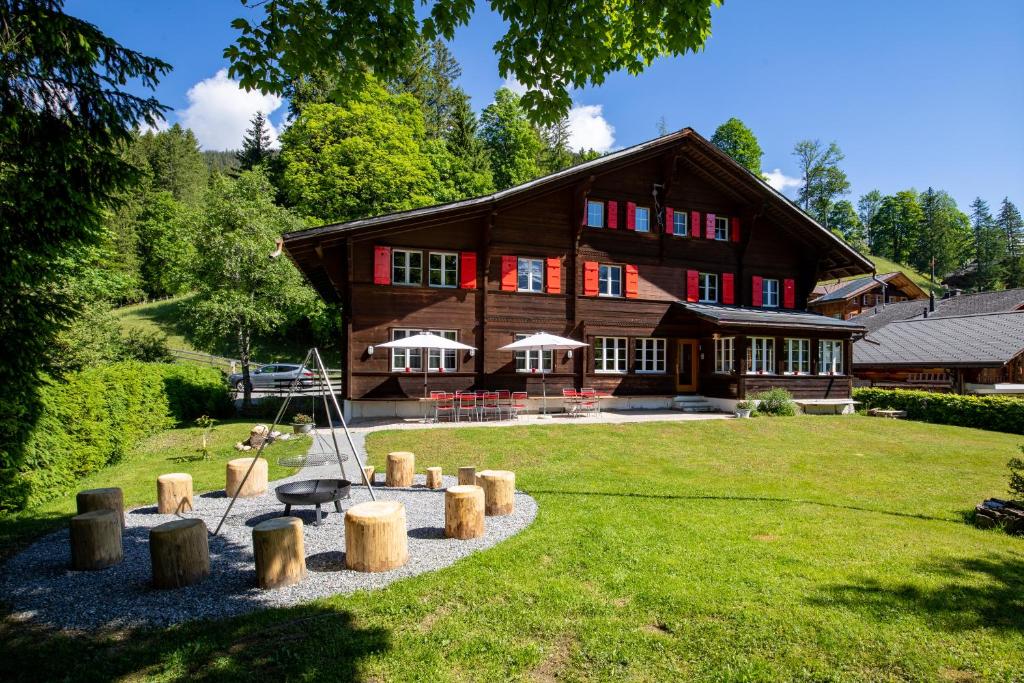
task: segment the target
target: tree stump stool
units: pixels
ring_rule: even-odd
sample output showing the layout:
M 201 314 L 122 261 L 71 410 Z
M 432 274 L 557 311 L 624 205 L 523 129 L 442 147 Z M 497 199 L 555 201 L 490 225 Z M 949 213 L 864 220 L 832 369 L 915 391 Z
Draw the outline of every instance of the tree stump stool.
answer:
M 306 574 L 302 520 L 296 517 L 287 516 L 267 520 L 255 526 L 252 533 L 257 583 L 261 589 L 272 589 L 292 585 L 302 580 Z
M 370 486 L 374 485 L 375 467 L 373 466 L 364 466 L 363 469 L 365 476 L 365 482 L 360 483 L 366 483 Z
M 99 570 L 119 563 L 123 560 L 122 539 L 122 527 L 117 511 L 109 509 L 99 509 L 82 513 L 72 518 L 70 525 L 70 539 L 72 568 L 76 570 Z
M 269 428 L 263 424 L 257 424 L 251 429 L 248 441 L 248 445 L 254 448 L 259 448 L 266 439 L 269 433 Z
M 476 485 L 476 467 L 459 467 L 458 472 L 458 485 Z
M 404 565 L 408 560 L 406 517 L 404 505 L 396 501 L 370 501 L 353 506 L 345 513 L 345 543 L 346 565 L 349 569 L 365 572 L 378 572 L 390 570 Z
M 122 488 L 101 488 L 81 491 L 76 495 L 77 513 L 81 514 L 97 510 L 112 510 L 116 512 L 121 528 L 125 527 L 123 499 Z
M 387 456 L 385 485 L 389 487 L 400 487 L 407 488 L 412 486 L 415 463 L 415 455 L 411 452 L 391 452 Z
M 514 508 L 515 475 L 512 471 L 486 470 L 477 474 L 477 484 L 482 487 L 485 495 L 485 511 L 487 516 L 500 516 L 512 513 Z
M 193 481 L 191 475 L 186 473 L 170 473 L 157 476 L 157 510 L 159 514 L 174 514 L 186 510 L 193 511 Z
M 253 497 L 265 493 L 268 486 L 268 462 L 262 458 L 258 458 L 243 486 L 242 481 L 253 459 L 246 457 L 229 460 L 226 466 L 226 493 L 228 497 L 234 497 L 237 490 L 237 497 Z
M 154 588 L 178 588 L 194 584 L 208 576 L 210 572 L 209 549 L 206 525 L 200 519 L 178 519 L 156 526 L 150 530 L 149 537 L 153 584 Z
M 457 485 L 447 489 L 445 493 L 445 537 L 465 540 L 479 537 L 484 534 L 484 522 L 485 500 L 484 490 L 480 486 L 472 485 Z
M 430 489 L 438 489 L 442 488 L 442 467 L 428 467 L 426 470 L 426 487 Z

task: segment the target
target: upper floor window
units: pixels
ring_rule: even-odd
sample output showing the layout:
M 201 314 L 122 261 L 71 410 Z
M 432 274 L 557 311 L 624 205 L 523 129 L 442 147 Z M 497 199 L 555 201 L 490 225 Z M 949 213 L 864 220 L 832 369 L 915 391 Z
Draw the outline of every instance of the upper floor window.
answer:
M 725 217 L 716 216 L 715 223 L 715 240 L 729 241 L 730 237 L 729 230 L 730 230 L 729 219 Z
M 843 374 L 843 342 L 840 340 L 819 340 L 819 374 Z
M 596 337 L 594 341 L 595 373 L 627 373 L 627 339 L 618 337 Z
M 733 373 L 735 365 L 735 339 L 732 337 L 720 338 L 714 340 L 715 364 L 715 373 Z
M 392 284 L 401 285 L 420 285 L 422 281 L 422 252 L 397 249 L 392 249 Z
M 599 266 L 599 296 L 618 297 L 622 297 L 622 267 L 614 265 L 605 265 L 603 264 Z
M 790 374 L 808 374 L 810 371 L 810 341 L 807 339 L 785 339 L 785 373 Z
M 431 252 L 428 256 L 428 285 L 432 287 L 440 287 L 453 288 L 458 286 L 458 265 L 459 259 L 458 254 L 450 253 Z
M 544 351 L 536 350 L 515 351 L 515 366 L 517 372 L 536 372 L 547 373 L 552 372 L 553 352 L 549 350 Z M 527 337 L 527 334 L 516 334 L 513 340 L 518 341 Z
M 762 307 L 779 307 L 779 279 L 764 278 L 762 281 Z
M 597 201 L 587 201 L 587 226 L 590 227 L 600 228 L 604 227 L 604 203 Z
M 774 339 L 769 337 L 750 337 L 747 350 L 747 373 L 774 373 Z
M 716 303 L 718 300 L 718 275 L 710 273 L 699 273 L 699 301 L 703 303 Z
M 673 218 L 672 233 L 678 236 L 687 236 L 689 227 L 688 224 L 688 214 L 684 211 L 677 211 L 673 213 Z
M 543 292 L 543 281 L 544 263 L 543 259 L 523 258 L 518 258 L 518 291 L 525 292 Z
M 662 338 L 639 338 L 634 341 L 634 349 L 635 371 L 639 373 L 664 373 L 666 369 L 666 340 Z
M 641 207 L 639 206 L 635 208 L 635 217 L 634 222 L 636 232 L 650 232 L 650 210 L 646 207 Z

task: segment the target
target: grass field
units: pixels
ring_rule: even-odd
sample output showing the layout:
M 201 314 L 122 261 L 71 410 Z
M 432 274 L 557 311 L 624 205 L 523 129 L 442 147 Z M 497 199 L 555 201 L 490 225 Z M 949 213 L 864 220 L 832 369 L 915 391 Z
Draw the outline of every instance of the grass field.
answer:
M 986 496 L 1006 494 L 1006 462 L 1016 451 L 1021 437 L 952 427 L 851 416 L 591 426 L 559 426 L 380 432 L 367 442 L 376 466 L 389 450 L 413 450 L 419 471 L 430 465 L 510 468 L 541 506 L 537 521 L 520 535 L 447 569 L 401 581 L 384 589 L 221 622 L 187 624 L 168 630 L 54 635 L 8 619 L 0 632 L 0 679 L 182 680 L 549 681 L 788 680 L 826 681 L 1008 681 L 1024 676 L 1024 539 L 976 529 L 967 522 L 973 505 Z
M 942 293 L 943 289 L 942 285 L 938 283 L 932 283 L 927 275 L 918 272 L 908 265 L 900 264 L 880 256 L 870 255 L 866 256 L 875 264 L 878 274 L 900 271 L 926 292 L 934 291 L 937 296 Z M 863 275 L 857 275 L 841 279 L 846 280 L 864 277 Z

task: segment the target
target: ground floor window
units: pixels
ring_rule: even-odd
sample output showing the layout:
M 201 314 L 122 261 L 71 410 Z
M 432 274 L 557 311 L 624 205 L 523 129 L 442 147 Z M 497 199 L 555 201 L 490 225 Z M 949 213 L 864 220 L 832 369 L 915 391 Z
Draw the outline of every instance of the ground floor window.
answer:
M 664 373 L 666 369 L 666 340 L 659 338 L 637 338 L 635 342 L 635 372 L 640 373 Z
M 517 372 L 535 372 L 550 373 L 552 370 L 553 356 L 553 351 L 528 350 L 515 352 L 515 366 Z M 518 341 L 527 337 L 527 334 L 516 334 L 514 340 Z
M 733 373 L 735 365 L 735 340 L 732 336 L 727 338 L 719 338 L 714 340 L 715 362 L 715 373 Z
M 810 340 L 806 339 L 785 339 L 785 374 L 809 374 L 810 370 Z
M 627 339 L 616 337 L 596 337 L 594 341 L 595 373 L 627 373 Z
M 843 374 L 843 342 L 840 340 L 819 340 L 819 374 Z
M 395 372 L 415 371 L 423 372 L 422 349 L 391 349 L 391 370 Z M 455 372 L 458 367 L 457 350 L 428 349 L 428 372 Z M 454 341 L 458 341 L 458 334 L 455 330 L 392 329 L 391 340 L 402 339 L 423 332 L 430 332 Z
M 747 373 L 770 373 L 774 372 L 774 339 L 769 337 L 750 337 L 747 351 Z

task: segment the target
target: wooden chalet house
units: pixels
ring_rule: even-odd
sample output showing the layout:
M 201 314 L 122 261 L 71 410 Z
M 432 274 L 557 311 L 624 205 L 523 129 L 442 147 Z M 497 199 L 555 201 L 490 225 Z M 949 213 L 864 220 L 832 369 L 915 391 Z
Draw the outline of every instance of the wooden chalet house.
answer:
M 808 304 L 809 309 L 820 314 L 843 319 L 849 319 L 875 307 L 912 300 L 922 300 L 927 307 L 928 294 L 902 272 L 892 272 L 878 275 L 831 283 L 821 283 L 812 290 Z
M 873 264 L 690 128 L 488 196 L 285 234 L 285 250 L 325 300 L 342 305 L 343 393 L 349 415 L 417 414 L 424 363 L 428 364 L 431 389 L 508 389 L 540 394 L 542 371 L 550 388 L 591 386 L 621 398 L 620 406 L 668 407 L 677 394 L 699 394 L 725 408 L 754 392 L 781 385 L 802 398 L 849 398 L 852 336 L 861 325 L 805 311 L 808 297 L 818 281 L 872 272 Z M 390 351 L 374 345 L 427 329 L 477 347 L 476 353 Z M 576 352 L 508 353 L 497 348 L 539 330 L 588 342 L 589 346 Z

